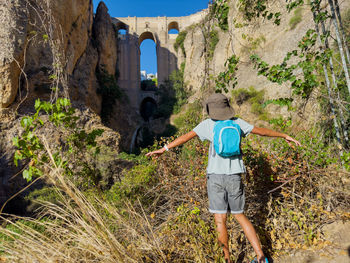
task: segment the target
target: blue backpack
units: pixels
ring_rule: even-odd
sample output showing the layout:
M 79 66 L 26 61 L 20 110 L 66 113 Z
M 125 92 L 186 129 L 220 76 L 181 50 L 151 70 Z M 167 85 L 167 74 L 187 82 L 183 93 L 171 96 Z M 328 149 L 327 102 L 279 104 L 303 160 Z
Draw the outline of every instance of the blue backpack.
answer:
M 240 153 L 241 127 L 232 120 L 225 120 L 223 121 L 216 121 L 213 132 L 214 134 L 213 143 L 215 151 L 217 154 L 223 157 L 228 157 L 242 154 Z

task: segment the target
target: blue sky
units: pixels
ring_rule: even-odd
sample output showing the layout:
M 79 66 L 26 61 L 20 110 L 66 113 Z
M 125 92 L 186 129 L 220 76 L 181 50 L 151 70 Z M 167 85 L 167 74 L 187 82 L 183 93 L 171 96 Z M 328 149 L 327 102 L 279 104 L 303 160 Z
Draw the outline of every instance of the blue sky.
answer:
M 117 0 L 105 0 L 104 2 L 109 10 L 109 14 L 113 17 L 119 17 L 136 16 L 140 17 L 173 16 L 185 16 L 190 15 L 208 7 L 208 0 L 171 0 L 173 1 L 165 0 L 125 0 L 121 1 Z M 155 45 L 152 40 L 144 40 L 141 45 L 141 70 L 145 70 L 149 73 L 156 73 L 156 54 Z M 96 9 L 100 0 L 93 0 L 94 10 Z

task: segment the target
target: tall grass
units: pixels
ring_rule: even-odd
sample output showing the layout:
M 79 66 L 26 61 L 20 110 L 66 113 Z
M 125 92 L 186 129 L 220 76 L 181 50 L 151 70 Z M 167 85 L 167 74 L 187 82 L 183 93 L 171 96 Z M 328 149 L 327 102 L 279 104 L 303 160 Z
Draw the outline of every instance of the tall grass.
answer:
M 15 217 L 9 218 L 2 215 L 1 219 L 8 225 L 0 227 L 0 232 L 3 240 L 0 245 L 1 250 L 8 262 L 91 262 L 141 262 L 150 251 L 154 260 L 158 262 L 163 262 L 165 258 L 153 234 L 152 228 L 145 217 L 130 207 L 128 211 L 129 217 L 122 216 L 119 210 L 108 203 L 96 198 L 89 200 L 83 194 L 73 183 L 63 176 L 60 167 L 49 167 L 46 177 L 55 186 L 61 201 L 57 204 L 40 201 L 41 211 L 36 219 Z M 46 151 L 52 160 L 52 155 L 47 143 L 45 143 Z

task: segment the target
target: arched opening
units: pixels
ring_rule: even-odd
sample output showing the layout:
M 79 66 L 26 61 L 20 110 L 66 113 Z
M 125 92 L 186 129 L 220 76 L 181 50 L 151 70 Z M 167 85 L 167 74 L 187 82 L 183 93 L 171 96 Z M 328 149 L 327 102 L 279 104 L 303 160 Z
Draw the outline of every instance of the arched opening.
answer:
M 150 39 L 148 40 L 154 40 L 152 41 L 156 42 L 156 40 L 153 33 L 151 32 L 145 32 L 141 34 L 139 38 L 139 43 L 140 47 L 142 43 L 144 40 Z
M 127 34 L 128 34 L 128 26 L 125 24 L 121 22 L 120 22 L 116 24 L 116 28 L 119 40 L 120 39 L 125 39 Z
M 178 34 L 180 30 L 179 31 L 179 27 L 178 22 L 174 21 L 170 23 L 169 22 L 168 29 L 168 34 Z
M 126 35 L 127 34 L 127 30 L 123 29 L 119 29 L 118 31 L 118 35 Z
M 141 89 L 147 91 L 155 91 L 158 85 L 157 74 L 157 55 L 156 40 L 154 34 L 151 32 L 145 32 L 140 35 L 139 39 L 140 51 L 140 63 Z
M 152 116 L 153 116 L 157 109 L 157 105 L 156 101 L 152 98 L 151 97 L 147 97 L 141 102 L 140 109 L 140 113 L 142 117 L 145 121 L 149 121 Z

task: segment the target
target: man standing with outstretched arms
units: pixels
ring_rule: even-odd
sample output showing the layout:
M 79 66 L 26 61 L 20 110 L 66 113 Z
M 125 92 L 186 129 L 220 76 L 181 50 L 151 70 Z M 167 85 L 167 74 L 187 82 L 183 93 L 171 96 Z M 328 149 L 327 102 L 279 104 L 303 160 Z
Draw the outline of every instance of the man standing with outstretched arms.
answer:
M 222 94 L 214 93 L 205 102 L 204 107 L 210 118 L 205 120 L 200 123 L 190 132 L 179 137 L 167 145 L 160 149 L 146 154 L 148 156 L 159 156 L 170 149 L 183 144 L 188 141 L 197 136 L 203 141 L 208 140 L 210 141 L 207 171 L 207 185 L 209 204 L 209 211 L 213 213 L 218 233 L 218 242 L 222 244 L 226 262 L 231 263 L 228 244 L 228 236 L 226 224 L 227 213 L 231 213 L 239 223 L 258 257 L 252 262 L 264 263 L 268 262 L 264 255 L 254 227 L 244 214 L 245 197 L 244 188 L 241 179 L 241 174 L 246 172 L 241 153 L 231 156 L 224 156 L 216 151 L 214 145 L 214 130 L 217 123 L 227 120 L 232 120 L 233 125 L 238 125 L 239 139 L 246 136 L 251 133 L 263 136 L 278 137 L 285 139 L 290 146 L 292 142 L 299 146 L 301 145 L 298 141 L 283 133 L 277 132 L 269 129 L 256 127 L 239 118 L 235 118 L 233 109 L 230 107 L 228 98 Z

